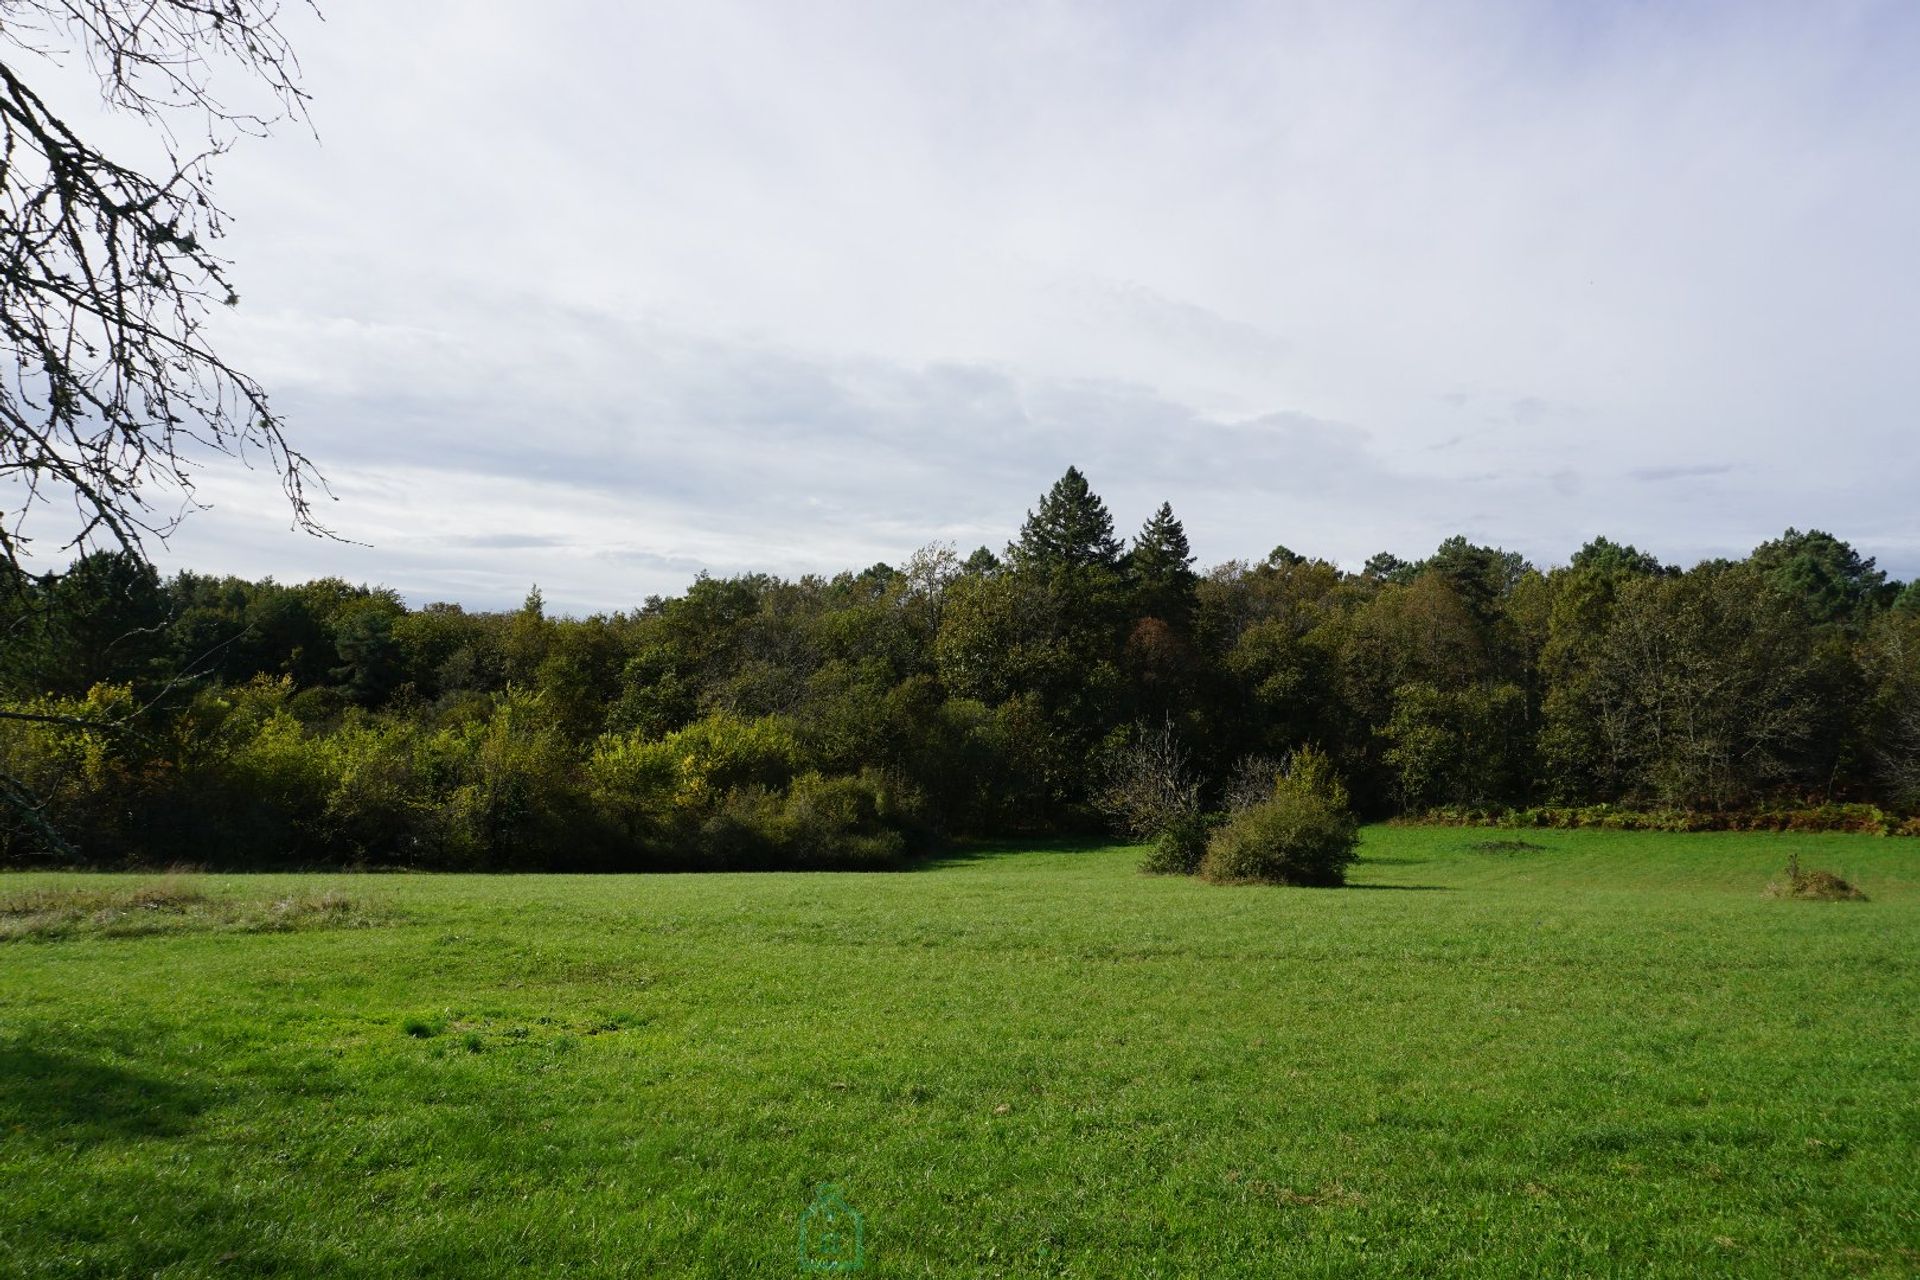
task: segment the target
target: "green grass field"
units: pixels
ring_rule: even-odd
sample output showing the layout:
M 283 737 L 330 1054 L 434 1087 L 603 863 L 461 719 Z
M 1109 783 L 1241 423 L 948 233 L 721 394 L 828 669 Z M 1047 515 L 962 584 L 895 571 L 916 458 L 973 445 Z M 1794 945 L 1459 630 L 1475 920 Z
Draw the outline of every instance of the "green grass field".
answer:
M 0 1276 L 776 1276 L 801 1274 L 798 1223 L 818 1184 L 833 1183 L 865 1218 L 863 1275 L 886 1276 L 1909 1275 L 1920 1273 L 1920 843 L 1858 837 L 1528 833 L 1540 852 L 1476 852 L 1485 830 L 1370 828 L 1349 890 L 1230 888 L 1138 876 L 1130 848 L 991 850 L 904 873 L 622 877 L 204 876 L 186 881 L 212 908 L 123 907 L 102 936 L 89 915 L 0 944 Z M 1763 898 L 1791 850 L 1860 884 L 1872 901 L 1832 904 Z M 0 900 L 86 888 L 119 902 L 154 877 L 0 874 Z

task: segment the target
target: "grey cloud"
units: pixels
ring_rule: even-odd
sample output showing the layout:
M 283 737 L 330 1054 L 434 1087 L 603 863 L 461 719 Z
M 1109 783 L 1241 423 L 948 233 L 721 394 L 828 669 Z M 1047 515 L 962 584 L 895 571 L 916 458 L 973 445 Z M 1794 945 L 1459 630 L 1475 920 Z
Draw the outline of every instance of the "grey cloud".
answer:
M 442 543 L 449 546 L 479 549 L 519 549 L 568 546 L 565 539 L 545 536 L 513 534 L 474 534 L 470 535 L 454 535 L 441 539 Z
M 1654 466 L 1630 469 L 1628 475 L 1635 480 L 1645 482 L 1661 482 L 1679 479 L 1700 478 L 1730 474 L 1735 469 L 1729 464 L 1684 464 Z
M 1536 426 L 1545 421 L 1551 413 L 1551 409 L 1547 402 L 1536 397 L 1525 397 L 1512 402 L 1510 409 L 1513 421 L 1517 424 L 1524 427 Z

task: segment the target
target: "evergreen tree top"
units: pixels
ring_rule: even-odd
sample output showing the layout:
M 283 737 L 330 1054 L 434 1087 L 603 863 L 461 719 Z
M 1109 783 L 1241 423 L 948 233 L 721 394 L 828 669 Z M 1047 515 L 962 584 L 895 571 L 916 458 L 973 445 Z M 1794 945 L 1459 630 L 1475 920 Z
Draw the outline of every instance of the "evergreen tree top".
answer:
M 1174 514 L 1170 503 L 1163 502 L 1157 511 L 1143 526 L 1135 538 L 1130 560 L 1136 572 L 1147 578 L 1171 577 L 1189 574 L 1194 559 L 1183 525 Z
M 1024 521 L 1018 541 L 1008 547 L 1009 558 L 1022 566 L 1061 567 L 1118 566 L 1122 546 L 1114 533 L 1113 520 L 1103 501 L 1091 490 L 1084 476 L 1071 465 Z

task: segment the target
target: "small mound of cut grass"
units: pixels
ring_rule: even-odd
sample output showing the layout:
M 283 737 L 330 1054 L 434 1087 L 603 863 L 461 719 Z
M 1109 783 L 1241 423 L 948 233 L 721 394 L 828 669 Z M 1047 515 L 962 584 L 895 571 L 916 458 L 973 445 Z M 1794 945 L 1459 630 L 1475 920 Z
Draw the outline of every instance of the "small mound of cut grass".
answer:
M 0 897 L 0 941 L 50 941 L 82 937 L 131 937 L 204 931 L 275 932 L 319 928 L 362 927 L 382 922 L 384 915 L 336 890 L 260 899 L 217 897 L 178 880 L 170 879 L 132 887 L 38 889 Z
M 1764 892 L 1769 897 L 1827 901 L 1867 901 L 1866 895 L 1837 874 L 1822 869 L 1804 870 L 1800 867 L 1797 852 L 1790 855 L 1784 880 L 1770 882 Z
M 1548 847 L 1520 839 L 1479 840 L 1469 846 L 1474 852 L 1500 854 L 1515 854 L 1541 852 L 1546 852 Z

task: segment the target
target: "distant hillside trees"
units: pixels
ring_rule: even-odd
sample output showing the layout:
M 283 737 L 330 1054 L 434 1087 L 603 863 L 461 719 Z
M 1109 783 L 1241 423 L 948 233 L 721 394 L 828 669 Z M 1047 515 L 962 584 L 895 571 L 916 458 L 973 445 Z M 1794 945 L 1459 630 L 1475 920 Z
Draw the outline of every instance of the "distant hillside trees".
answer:
M 487 614 L 444 603 L 409 609 L 393 592 L 326 579 L 294 585 L 183 573 L 165 581 L 130 555 L 103 551 L 12 595 L 0 668 L 0 845 L 12 859 L 43 856 L 53 830 L 84 858 L 495 867 L 875 865 L 938 836 L 1091 829 L 1125 792 L 1180 817 L 1165 860 L 1191 870 L 1232 793 L 1271 792 L 1276 768 L 1306 746 L 1363 815 L 1599 804 L 1703 812 L 1842 803 L 1920 810 L 1920 611 L 1913 593 L 1831 534 L 1790 530 L 1744 559 L 1677 569 L 1634 547 L 1597 538 L 1546 571 L 1501 548 L 1452 537 L 1420 561 L 1377 555 L 1356 573 L 1287 548 L 1197 572 L 1185 528 L 1162 503 L 1126 544 L 1085 476 L 1071 468 L 1035 505 L 1003 556 L 930 545 L 906 561 L 825 577 L 700 577 L 679 595 L 584 619 L 552 617 L 536 589 L 519 609 Z M 1115 773 L 1124 759 L 1178 767 Z

